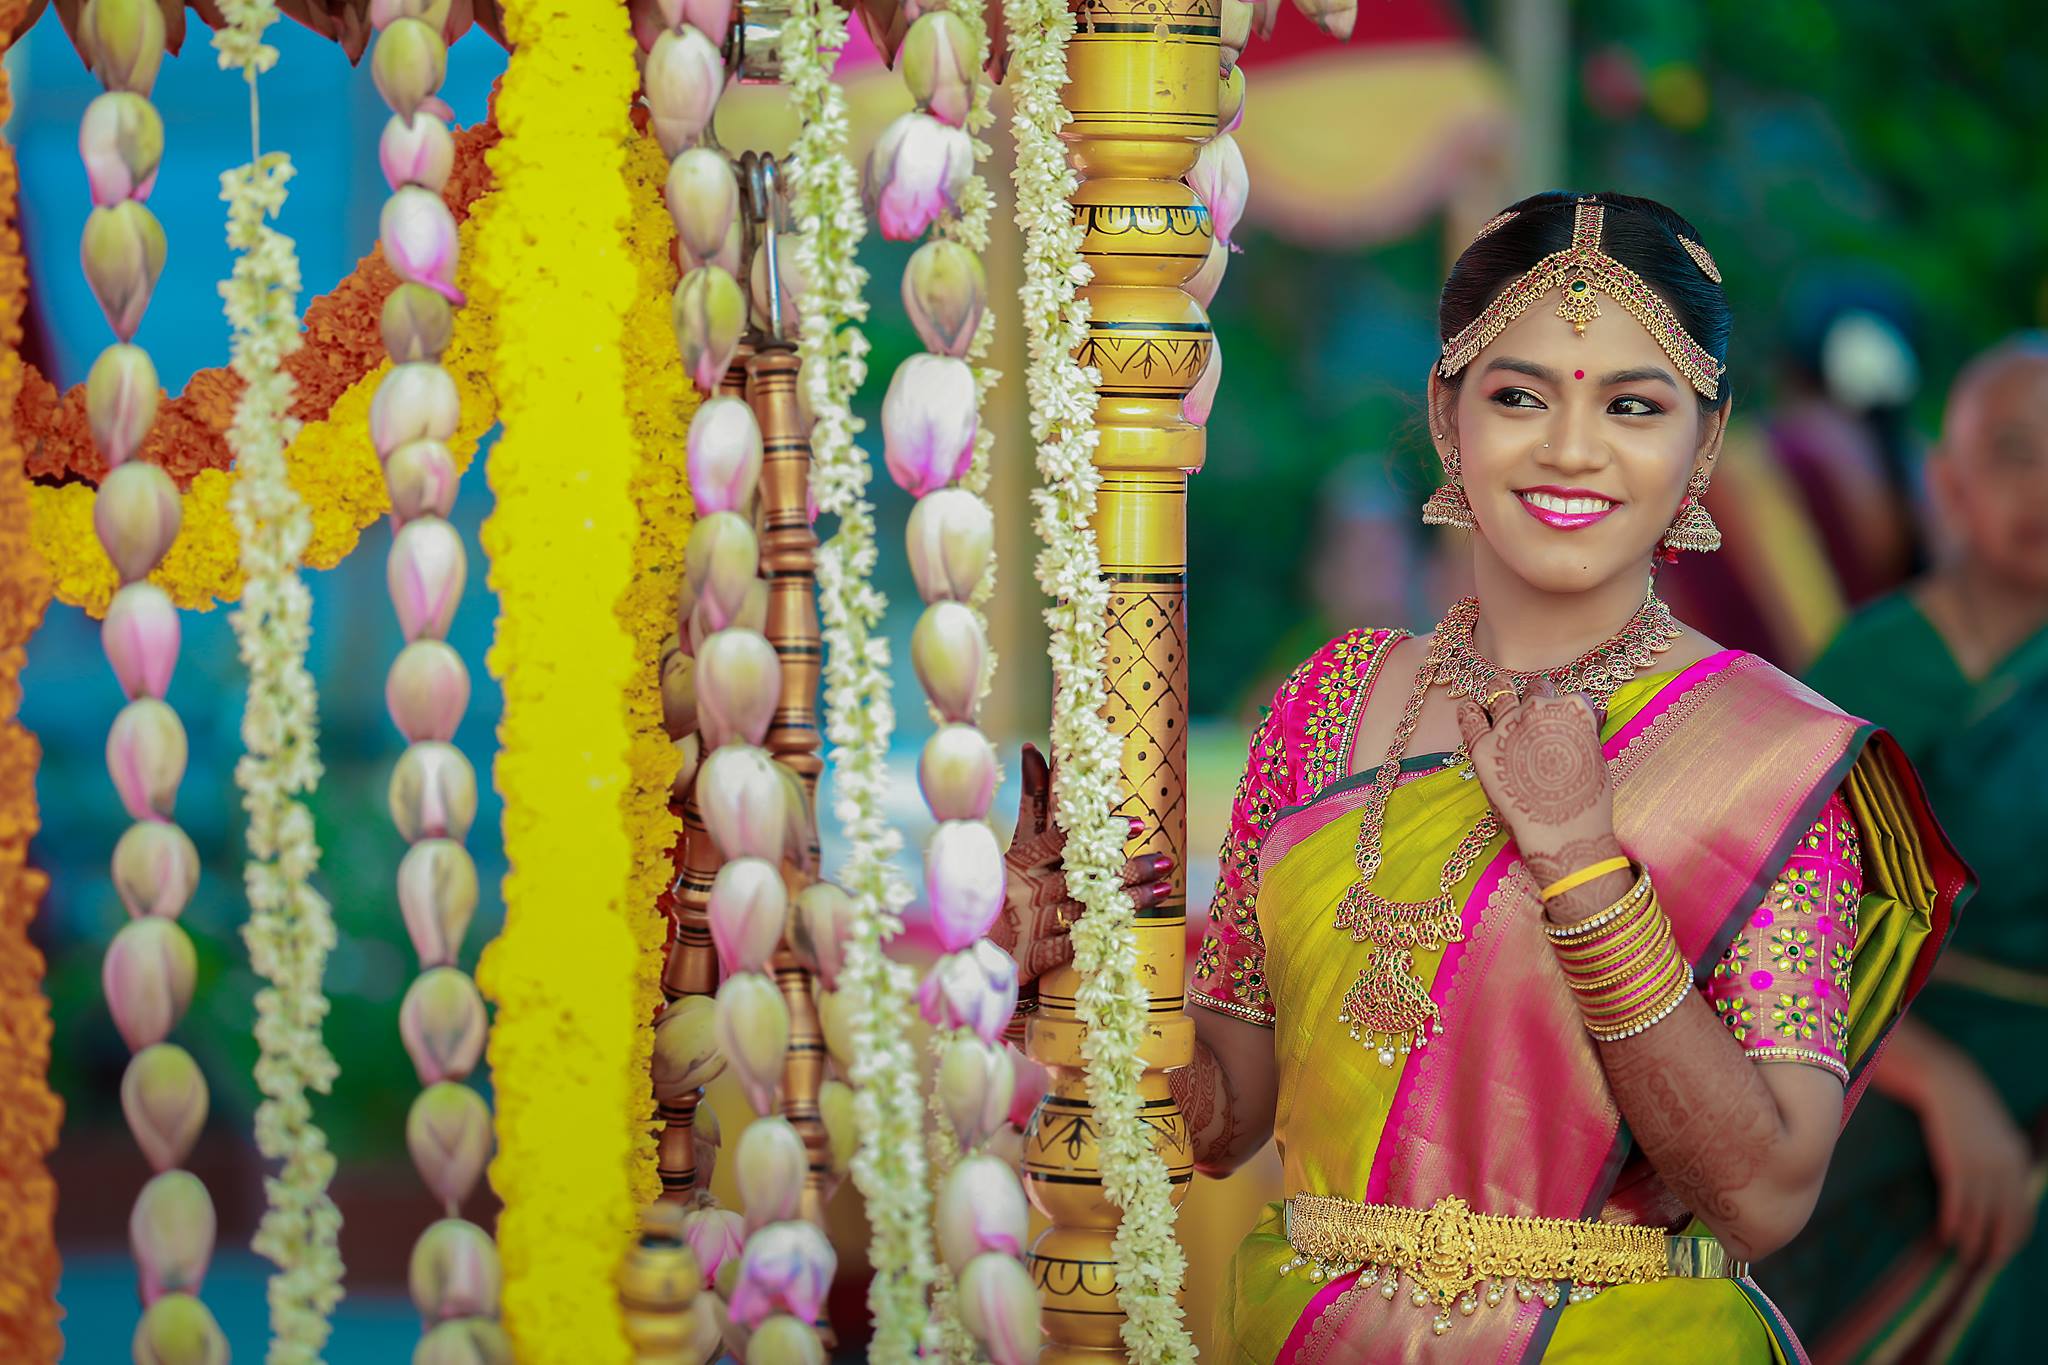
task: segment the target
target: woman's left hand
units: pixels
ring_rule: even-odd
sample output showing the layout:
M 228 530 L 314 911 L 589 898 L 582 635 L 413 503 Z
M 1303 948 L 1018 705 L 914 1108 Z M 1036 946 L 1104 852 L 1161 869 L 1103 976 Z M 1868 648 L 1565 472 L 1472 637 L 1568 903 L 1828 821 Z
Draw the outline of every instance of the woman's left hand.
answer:
M 1492 697 L 1461 700 L 1456 716 L 1475 774 L 1540 886 L 1622 851 L 1614 833 L 1612 791 L 1594 710 L 1582 695 L 1560 696 L 1546 678 L 1536 680 L 1527 699 L 1519 701 L 1504 679 Z

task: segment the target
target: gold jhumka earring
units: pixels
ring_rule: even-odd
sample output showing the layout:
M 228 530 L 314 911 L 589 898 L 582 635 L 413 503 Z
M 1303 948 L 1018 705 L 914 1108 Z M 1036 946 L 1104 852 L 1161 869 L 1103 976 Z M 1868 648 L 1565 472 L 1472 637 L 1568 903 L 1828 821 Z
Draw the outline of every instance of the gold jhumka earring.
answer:
M 1476 530 L 1476 522 L 1462 484 L 1457 447 L 1452 446 L 1447 455 L 1441 457 L 1445 481 L 1425 501 L 1421 517 L 1423 524 L 1465 530 Z
M 1678 551 L 1712 552 L 1722 547 L 1722 534 L 1704 504 L 1703 499 L 1709 487 L 1709 477 L 1704 469 L 1696 469 L 1689 482 L 1687 492 L 1670 527 L 1661 542 L 1667 558 L 1674 560 Z

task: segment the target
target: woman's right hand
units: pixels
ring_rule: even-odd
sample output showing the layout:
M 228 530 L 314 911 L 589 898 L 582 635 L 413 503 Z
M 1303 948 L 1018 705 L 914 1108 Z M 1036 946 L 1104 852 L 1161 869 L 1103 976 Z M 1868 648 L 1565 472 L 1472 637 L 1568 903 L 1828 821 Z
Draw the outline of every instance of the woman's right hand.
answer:
M 1068 930 L 1083 908 L 1068 895 L 1063 866 L 1064 833 L 1051 816 L 1052 775 L 1045 759 L 1033 745 L 1025 744 L 1021 756 L 1022 791 L 1014 836 L 1006 856 L 1006 892 L 1004 909 L 988 936 L 1018 962 L 1020 986 L 1028 986 L 1047 971 L 1071 961 L 1074 952 Z M 1171 895 L 1173 862 L 1169 855 L 1146 855 L 1129 859 L 1122 876 L 1138 909 L 1161 903 Z M 1133 836 L 1143 827 L 1133 819 Z
M 1976 1064 L 1957 1048 L 1926 1077 L 1924 1101 L 1917 1108 L 1939 1188 L 1939 1234 L 1967 1264 L 2000 1267 L 2025 1246 L 2033 1231 L 2036 1204 L 2031 1191 L 2031 1156 L 2029 1143 L 1995 1089 Z

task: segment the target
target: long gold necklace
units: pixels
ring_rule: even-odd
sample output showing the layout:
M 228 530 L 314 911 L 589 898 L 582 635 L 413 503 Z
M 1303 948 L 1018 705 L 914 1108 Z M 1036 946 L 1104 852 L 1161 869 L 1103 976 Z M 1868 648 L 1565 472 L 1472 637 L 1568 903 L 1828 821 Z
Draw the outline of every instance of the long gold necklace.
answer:
M 1537 678 L 1547 678 L 1560 693 L 1584 692 L 1604 706 L 1614 692 L 1648 666 L 1683 633 L 1671 612 L 1652 590 L 1620 632 L 1568 664 L 1554 669 L 1520 672 L 1499 668 L 1478 653 L 1471 636 L 1479 615 L 1479 600 L 1469 597 L 1455 603 L 1434 632 L 1430 649 L 1368 793 L 1355 850 L 1358 877 L 1340 902 L 1334 925 L 1370 948 L 1367 962 L 1343 1000 L 1338 1018 L 1388 1066 L 1442 1031 L 1438 1007 L 1415 974 L 1413 954 L 1417 948 L 1438 949 L 1464 938 L 1461 909 L 1453 893 L 1502 828 L 1492 809 L 1457 844 L 1440 872 L 1437 895 L 1426 901 L 1397 901 L 1370 889 L 1381 865 L 1386 806 L 1398 782 L 1401 764 L 1431 687 L 1442 685 L 1450 698 L 1483 697 L 1511 686 L 1519 699 Z

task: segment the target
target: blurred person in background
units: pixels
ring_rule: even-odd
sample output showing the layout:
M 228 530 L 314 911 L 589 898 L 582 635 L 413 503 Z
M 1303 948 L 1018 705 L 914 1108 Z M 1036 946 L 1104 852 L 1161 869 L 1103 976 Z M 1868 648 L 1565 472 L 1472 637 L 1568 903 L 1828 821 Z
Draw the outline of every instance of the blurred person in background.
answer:
M 2048 820 L 2048 337 L 2019 337 L 1980 357 L 1957 378 L 1928 475 L 1946 549 L 1932 574 L 1856 614 L 1811 671 L 1810 682 L 1842 706 L 1891 730 L 1923 776 L 1935 809 L 1983 884 L 1925 992 L 1872 1076 L 1876 1095 L 1845 1133 L 1806 1239 L 1764 1267 L 1760 1278 L 1820 1347 L 1816 1358 L 2005 1361 L 2034 1357 L 2038 1304 L 2048 1287 L 2048 1245 L 2035 1235 L 2048 1117 L 2048 864 L 2033 841 Z

